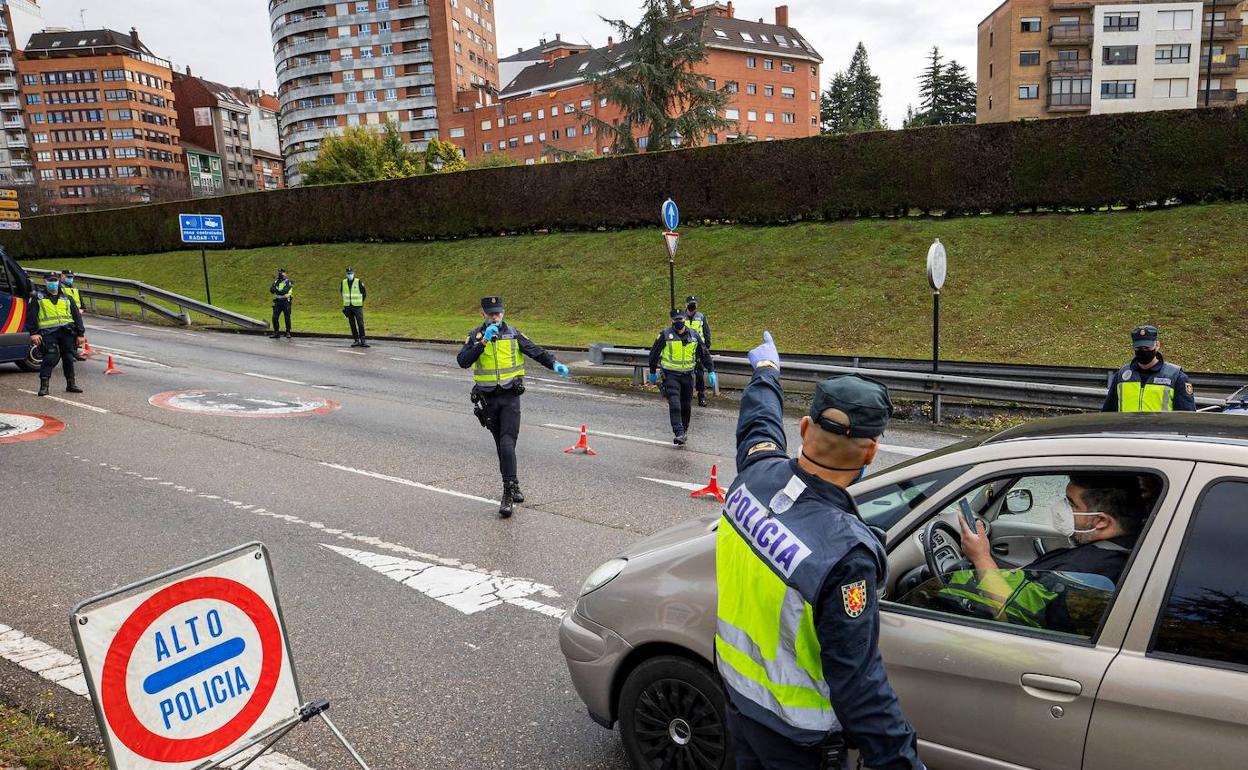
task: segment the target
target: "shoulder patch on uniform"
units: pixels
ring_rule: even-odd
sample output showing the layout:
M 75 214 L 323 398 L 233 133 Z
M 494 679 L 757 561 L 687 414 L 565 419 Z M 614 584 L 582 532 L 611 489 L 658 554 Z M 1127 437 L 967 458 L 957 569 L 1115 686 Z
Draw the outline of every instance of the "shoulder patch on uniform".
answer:
M 475 340 L 479 341 L 483 340 L 483 332 L 478 331 L 475 336 Z
M 847 616 L 851 618 L 858 618 L 864 611 L 867 604 L 867 591 L 865 579 L 841 586 L 844 609 Z
M 1190 396 L 1194 395 L 1194 389 L 1192 384 L 1190 381 L 1186 383 L 1185 388 L 1187 395 Z
M 1122 378 L 1124 381 L 1132 379 L 1132 372 L 1128 370 L 1122 373 Z
M 766 451 L 779 451 L 779 447 L 775 442 L 765 441 L 756 444 L 749 449 L 746 456 L 751 456 L 758 453 Z

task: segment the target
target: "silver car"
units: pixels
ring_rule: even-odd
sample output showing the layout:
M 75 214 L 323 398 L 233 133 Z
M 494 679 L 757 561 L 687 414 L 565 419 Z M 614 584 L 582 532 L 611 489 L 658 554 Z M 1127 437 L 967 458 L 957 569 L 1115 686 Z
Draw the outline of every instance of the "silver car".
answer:
M 932 770 L 1120 770 L 1243 767 L 1248 755 L 1248 425 L 1241 416 L 1206 414 L 1087 415 L 1044 421 L 949 447 L 864 479 L 851 489 L 865 520 L 887 532 L 890 574 L 881 607 L 883 656 L 905 714 L 918 730 L 921 756 Z M 723 693 L 712 662 L 716 611 L 714 545 L 718 516 L 692 521 L 644 540 L 590 574 L 574 610 L 563 621 L 559 638 L 575 685 L 595 721 L 609 728 L 618 721 L 626 753 L 635 768 L 731 768 L 723 720 Z M 1062 600 L 1061 620 L 1023 622 L 1017 614 L 988 612 L 948 590 L 951 577 L 964 567 L 956 517 L 971 515 L 987 523 L 994 557 L 1002 569 L 1022 568 L 1045 552 L 1070 545 L 1050 516 L 1072 475 L 1135 476 L 1152 510 L 1119 578 L 1061 573 L 1042 576 Z

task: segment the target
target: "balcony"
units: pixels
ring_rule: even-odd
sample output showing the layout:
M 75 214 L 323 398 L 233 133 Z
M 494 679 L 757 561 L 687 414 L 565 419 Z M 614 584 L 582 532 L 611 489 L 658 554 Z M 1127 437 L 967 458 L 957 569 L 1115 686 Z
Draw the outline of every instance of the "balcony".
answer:
M 1092 71 L 1092 59 L 1080 59 L 1078 60 L 1050 60 L 1047 64 L 1049 77 L 1088 77 Z
M 10 159 L 10 165 L 15 168 L 21 168 L 32 167 L 31 159 L 15 156 Z
M 1093 0 L 1051 0 L 1050 5 L 1050 9 L 1054 11 L 1085 10 L 1094 8 L 1097 3 Z M 1211 0 L 1206 0 L 1206 2 L 1211 2 Z
M 1218 105 L 1233 104 L 1237 102 L 1238 92 L 1236 88 L 1230 89 L 1212 89 L 1207 92 L 1203 89 L 1197 93 L 1197 104 L 1202 107 L 1206 102 L 1206 95 L 1210 105 Z
M 11 43 L 6 36 L 0 36 L 0 51 L 11 52 L 13 49 L 12 43 Z
M 7 137 L 7 147 L 12 148 L 25 148 L 29 146 L 27 138 L 24 135 L 15 137 L 11 136 Z
M 15 78 L 4 78 L 0 77 L 0 92 L 16 92 L 19 88 L 18 84 Z
M 1090 45 L 1094 39 L 1095 27 L 1091 24 L 1057 24 L 1049 26 L 1049 43 L 1059 45 Z
M 14 60 L 10 57 L 4 56 L 0 56 L 0 72 L 11 72 L 15 71 L 15 67 Z
M 1214 40 L 1236 40 L 1241 36 L 1243 27 L 1242 19 L 1226 19 L 1228 20 L 1213 22 L 1206 22 L 1202 25 L 1203 29 L 1203 37 L 1206 41 L 1211 38 Z
M 1092 93 L 1064 94 L 1058 94 L 1050 93 L 1048 96 L 1047 107 L 1048 112 L 1064 113 L 1079 112 L 1086 112 L 1090 110 Z
M 1213 55 L 1211 66 L 1207 69 L 1216 75 L 1225 74 L 1232 74 L 1237 71 L 1241 62 L 1241 56 L 1237 53 L 1231 54 Z M 1207 60 L 1206 56 L 1202 56 L 1201 61 L 1201 72 L 1206 70 L 1205 64 Z
M 0 99 L 0 110 L 7 111 L 20 110 L 20 103 L 15 97 L 13 98 L 8 98 Z

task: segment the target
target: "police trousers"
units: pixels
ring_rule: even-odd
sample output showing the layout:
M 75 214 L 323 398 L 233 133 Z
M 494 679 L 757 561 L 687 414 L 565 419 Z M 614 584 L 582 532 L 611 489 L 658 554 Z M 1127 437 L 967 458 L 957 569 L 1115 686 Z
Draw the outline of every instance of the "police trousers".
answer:
M 495 442 L 502 480 L 506 482 L 518 482 L 516 449 L 521 421 L 520 395 L 511 388 L 496 388 L 489 391 L 481 391 L 485 401 L 483 405 L 491 433 Z
M 670 423 L 674 435 L 680 435 L 687 432 L 691 418 L 694 389 L 694 377 L 693 372 L 676 372 L 664 370 L 663 375 L 663 392 L 668 402 Z
M 357 342 L 365 342 L 365 337 L 364 312 L 363 307 L 351 306 L 344 306 L 343 312 L 349 321 L 353 338 Z
M 74 353 L 76 349 L 77 339 L 72 330 L 67 327 L 61 327 L 42 333 L 42 351 L 43 355 L 39 375 L 41 379 L 49 378 L 56 367 L 58 358 L 62 365 L 62 370 L 67 382 L 74 382 L 75 378 L 74 363 Z
M 273 302 L 272 327 L 274 335 L 278 334 L 280 317 L 284 315 L 286 332 L 288 335 L 291 331 L 291 322 L 292 300 L 284 300 L 278 299 Z
M 704 396 L 706 392 L 706 372 L 700 360 L 699 360 L 696 365 L 694 372 L 696 390 L 699 396 Z
M 767 727 L 741 714 L 728 698 L 726 702 L 726 723 L 738 770 L 844 770 L 844 760 L 830 761 L 827 750 L 821 746 L 802 746 L 791 741 Z

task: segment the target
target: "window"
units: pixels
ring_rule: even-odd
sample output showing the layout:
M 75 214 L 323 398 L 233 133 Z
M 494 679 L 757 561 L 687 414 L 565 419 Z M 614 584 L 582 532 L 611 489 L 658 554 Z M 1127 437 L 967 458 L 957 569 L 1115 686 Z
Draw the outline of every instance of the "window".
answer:
M 869 525 L 888 530 L 907 515 L 929 500 L 948 484 L 966 471 L 965 466 L 945 470 L 883 487 L 861 496 L 855 495 L 855 501 L 862 517 Z
M 465 136 L 465 129 L 462 127 L 456 127 L 449 130 L 449 134 L 450 138 L 461 138 Z
M 764 59 L 763 63 L 765 70 L 774 70 L 774 61 L 770 59 Z
M 1174 44 L 1172 45 L 1160 45 L 1156 47 L 1155 56 L 1155 64 L 1185 64 L 1190 62 L 1190 58 L 1191 48 L 1190 44 Z
M 764 113 L 764 118 L 765 122 L 770 123 L 775 123 L 775 116 L 774 112 L 769 111 Z
M 493 151 L 493 143 L 487 142 L 482 144 L 483 152 L 487 153 Z
M 384 44 L 380 46 L 380 53 L 384 56 L 388 56 L 393 54 L 393 44 Z M 393 66 L 389 69 L 393 70 Z
M 1152 654 L 1248 668 L 1248 574 L 1243 565 L 1243 555 L 1248 547 L 1248 519 L 1244 515 L 1244 500 L 1248 498 L 1248 482 L 1227 480 L 1213 483 L 1204 493 L 1195 511 L 1151 646 Z
M 790 87 L 782 87 L 781 92 L 781 97 L 784 99 L 795 99 L 795 89 Z
M 758 115 L 757 111 L 753 110 L 749 110 L 747 113 L 747 120 L 755 123 L 758 119 Z
M 1159 31 L 1180 31 L 1192 29 L 1193 18 L 1193 14 L 1191 10 L 1173 10 L 1169 11 L 1157 11 L 1157 24 L 1156 29 Z
M 747 56 L 746 59 L 746 64 L 747 68 L 752 69 L 757 69 L 757 58 L 753 56 Z
M 764 85 L 764 97 L 774 97 L 774 86 L 770 85 Z
M 1132 45 L 1130 46 L 1109 46 L 1103 47 L 1103 64 L 1108 65 L 1133 65 L 1137 63 L 1137 56 L 1138 46 Z
M 492 127 L 492 121 L 488 119 L 481 122 L 481 131 L 489 131 Z
M 739 109 L 733 108 L 729 108 L 725 110 L 724 117 L 729 120 L 739 120 L 740 115 Z
M 716 79 L 712 78 L 707 78 L 705 83 L 707 90 L 713 91 L 717 90 L 717 83 Z
M 1038 51 L 1021 51 L 1019 55 L 1019 62 L 1020 66 L 1038 66 L 1040 63 L 1040 52 Z
M 1189 94 L 1189 80 L 1186 78 L 1175 78 L 1171 79 L 1155 79 L 1153 94 L 1154 98 L 1186 98 Z
M 788 61 L 783 61 L 781 66 L 782 72 L 790 73 L 795 72 L 795 67 L 793 63 Z
M 533 144 L 534 140 L 534 136 L 530 134 L 531 135 L 525 135 L 523 139 L 523 144 L 528 145 Z
M 30 105 L 42 104 L 42 98 L 40 94 L 36 93 L 26 94 L 26 103 Z
M 1020 31 L 1026 33 L 1041 32 L 1041 17 L 1023 17 L 1020 21 Z
M 794 113 L 784 112 L 786 113 L 782 113 L 782 123 L 787 124 L 796 124 L 796 114 Z
M 355 5 L 355 13 L 368 13 L 370 9 L 367 0 L 358 0 Z
M 1019 100 L 1033 100 L 1039 98 L 1039 84 L 1031 84 L 1029 85 L 1019 85 Z
M 578 134 L 578 130 L 576 126 L 570 126 L 565 130 L 565 134 L 566 138 L 575 138 Z
M 1103 30 L 1112 32 L 1123 31 L 1137 31 L 1139 28 L 1139 12 L 1110 12 L 1105 14 L 1104 19 Z
M 1101 99 L 1134 99 L 1136 94 L 1136 81 L 1132 80 L 1110 80 L 1101 82 Z
M 358 102 L 358 92 L 348 92 L 345 97 L 345 102 L 348 104 L 354 104 Z
M 753 83 L 748 83 L 746 87 L 746 91 L 747 95 L 757 95 L 757 85 Z
M 728 34 L 723 30 L 715 28 L 714 33 L 717 38 L 724 39 L 728 39 Z

